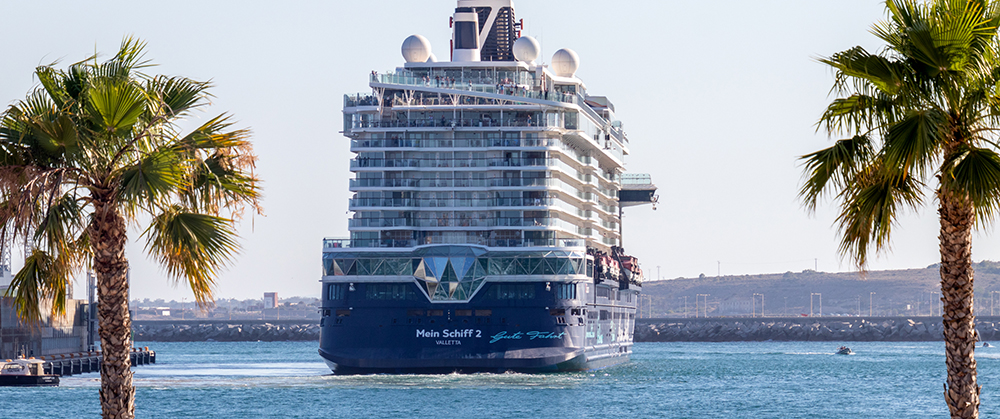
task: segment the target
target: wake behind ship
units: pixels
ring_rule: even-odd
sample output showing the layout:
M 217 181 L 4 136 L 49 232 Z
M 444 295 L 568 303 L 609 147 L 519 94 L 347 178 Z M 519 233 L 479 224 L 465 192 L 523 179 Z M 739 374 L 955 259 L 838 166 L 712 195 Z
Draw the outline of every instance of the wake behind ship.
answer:
M 632 352 L 634 321 L 643 278 L 638 262 L 621 248 L 621 207 L 657 201 L 649 176 L 623 173 L 629 142 L 608 98 L 590 95 L 576 74 L 580 61 L 575 51 L 558 49 L 548 66 L 538 63 L 540 44 L 528 35 L 523 37 L 510 0 L 459 0 L 451 22 L 453 31 L 448 61 L 438 61 L 425 37 L 413 34 L 401 45 L 405 64 L 389 74 L 370 74 L 371 94 L 345 95 L 344 132 L 356 156 L 351 162 L 350 239 L 324 239 L 320 355 L 336 373 L 373 373 L 513 371 L 535 372 L 589 370 L 626 362 Z

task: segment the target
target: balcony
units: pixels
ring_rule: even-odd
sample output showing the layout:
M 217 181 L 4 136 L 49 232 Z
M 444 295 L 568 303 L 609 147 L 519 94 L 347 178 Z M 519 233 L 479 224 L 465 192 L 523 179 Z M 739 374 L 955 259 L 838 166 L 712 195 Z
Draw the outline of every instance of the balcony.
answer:
M 550 198 L 497 198 L 463 199 L 386 198 L 354 198 L 349 200 L 349 205 L 351 209 L 362 207 L 383 207 L 398 208 L 402 207 L 419 208 L 441 208 L 460 207 L 464 208 L 481 207 L 541 207 L 553 205 L 554 200 Z
M 562 144 L 558 139 L 501 139 L 497 138 L 491 139 L 440 139 L 420 140 L 410 139 L 391 138 L 387 139 L 377 139 L 351 140 L 351 150 L 371 148 L 446 148 L 450 149 L 461 148 L 496 148 L 529 147 L 552 147 Z
M 459 227 L 482 228 L 505 227 L 558 227 L 575 232 L 576 226 L 570 222 L 556 218 L 449 218 L 441 217 L 436 219 L 420 218 L 391 218 L 349 219 L 350 228 L 362 227 L 382 228 L 399 227 L 419 227 L 423 228 L 444 227 Z
M 454 90 L 476 93 L 481 93 L 525 98 L 530 99 L 570 103 L 589 109 L 583 98 L 575 94 L 566 94 L 554 91 L 548 91 L 544 92 L 523 86 L 528 85 L 533 85 L 534 81 L 530 77 L 526 76 L 515 85 L 498 84 L 493 79 L 476 77 L 467 78 L 463 77 L 446 81 L 425 77 L 417 77 L 411 74 L 388 73 L 372 75 L 372 83 Z
M 367 120 L 351 120 L 351 129 L 380 128 L 468 128 L 491 127 L 541 127 L 562 128 L 557 121 L 547 121 L 541 120 L 504 118 L 504 119 L 466 118 L 443 118 L 439 119 L 425 118 L 403 118 L 399 119 L 387 119 L 375 121 Z
M 350 179 L 350 188 L 374 187 L 381 188 L 475 188 L 498 187 L 518 187 L 551 186 L 557 183 L 555 179 L 549 178 L 504 178 L 474 179 L 462 178 L 458 179 L 444 178 L 436 178 L 434 179 Z
M 475 168 L 498 167 L 546 167 L 557 164 L 558 159 L 548 158 L 473 158 L 451 159 L 416 159 L 412 158 L 390 159 L 359 157 L 351 160 L 350 169 L 365 168 Z
M 422 245 L 438 245 L 442 244 L 463 245 L 474 245 L 505 248 L 520 247 L 548 247 L 571 248 L 585 248 L 585 241 L 581 239 L 542 239 L 538 240 L 473 238 L 460 239 L 435 237 L 428 237 L 423 240 L 361 239 L 324 239 L 324 249 L 335 249 L 348 248 L 352 249 L 363 248 L 410 248 Z

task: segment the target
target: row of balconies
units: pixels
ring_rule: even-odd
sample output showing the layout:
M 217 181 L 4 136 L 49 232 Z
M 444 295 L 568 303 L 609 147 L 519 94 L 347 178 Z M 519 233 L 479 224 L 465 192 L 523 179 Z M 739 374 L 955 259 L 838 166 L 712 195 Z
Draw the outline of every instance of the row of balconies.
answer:
M 351 160 L 350 169 L 365 168 L 467 168 L 492 167 L 530 167 L 537 166 L 544 167 L 553 165 L 559 159 L 549 158 L 475 158 L 451 159 L 427 159 L 409 158 L 393 159 L 379 158 L 359 157 Z
M 411 139 L 389 138 L 387 139 L 367 139 L 351 140 L 351 149 L 372 148 L 446 148 L 450 149 L 459 148 L 480 148 L 495 147 L 499 148 L 522 147 L 554 147 L 559 143 L 559 139 L 503 139 L 499 138 L 483 139 Z
M 504 248 L 521 247 L 539 247 L 582 248 L 586 245 L 584 239 L 574 238 L 536 239 L 497 239 L 482 237 L 455 238 L 451 237 L 428 237 L 422 240 L 406 239 L 324 239 L 324 249 L 354 248 L 410 248 L 422 245 L 434 245 L 447 244 L 460 245 L 465 244 Z
M 507 187 L 554 186 L 559 180 L 551 178 L 503 178 L 478 179 L 459 178 L 413 179 L 350 179 L 350 188 L 376 187 L 383 188 L 472 188 Z
M 453 218 L 439 217 L 434 219 L 420 218 L 362 218 L 349 220 L 349 228 L 370 228 L 375 227 L 379 228 L 396 227 L 459 227 L 482 228 L 507 227 L 561 227 L 571 232 L 577 226 L 563 219 L 548 217 L 542 218 Z

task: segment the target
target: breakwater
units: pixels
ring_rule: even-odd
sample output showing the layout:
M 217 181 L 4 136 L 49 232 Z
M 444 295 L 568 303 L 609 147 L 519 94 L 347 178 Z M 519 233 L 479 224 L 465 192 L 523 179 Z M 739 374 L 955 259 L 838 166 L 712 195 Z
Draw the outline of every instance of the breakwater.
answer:
M 181 322 L 147 321 L 137 321 L 133 323 L 133 341 L 140 341 L 183 342 L 212 341 L 226 342 L 245 341 L 318 341 L 320 328 L 317 322 L 305 321 L 244 321 L 222 322 L 199 322 L 195 321 Z
M 943 340 L 943 326 L 941 317 L 811 317 L 761 318 L 637 319 L 634 339 L 638 342 L 667 342 L 684 341 L 707 342 L 738 341 L 935 341 Z M 1000 317 L 979 317 L 976 322 L 981 341 L 1000 340 Z

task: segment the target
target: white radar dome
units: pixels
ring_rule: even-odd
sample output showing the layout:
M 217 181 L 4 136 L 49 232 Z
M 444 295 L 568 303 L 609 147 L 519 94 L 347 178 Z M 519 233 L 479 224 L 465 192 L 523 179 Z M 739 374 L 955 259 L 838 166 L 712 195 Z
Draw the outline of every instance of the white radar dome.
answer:
M 432 53 L 430 53 L 426 61 L 426 62 L 430 63 L 437 62 L 437 60 L 436 56 Z
M 523 36 L 518 38 L 513 45 L 513 53 L 516 59 L 516 60 L 530 63 L 534 63 L 539 58 L 541 49 L 540 50 L 540 45 L 537 40 L 530 36 Z
M 401 50 L 404 58 L 406 62 L 426 62 L 431 54 L 431 47 L 429 41 L 424 37 L 420 35 L 411 35 L 404 40 Z
M 572 49 L 561 49 L 556 51 L 552 58 L 551 67 L 558 77 L 574 77 L 576 71 L 578 70 L 580 62 L 579 56 Z

